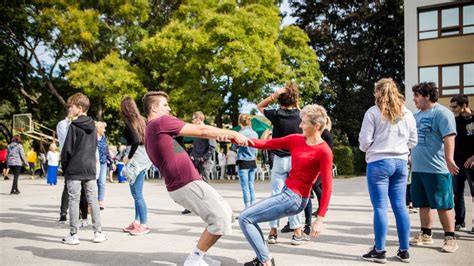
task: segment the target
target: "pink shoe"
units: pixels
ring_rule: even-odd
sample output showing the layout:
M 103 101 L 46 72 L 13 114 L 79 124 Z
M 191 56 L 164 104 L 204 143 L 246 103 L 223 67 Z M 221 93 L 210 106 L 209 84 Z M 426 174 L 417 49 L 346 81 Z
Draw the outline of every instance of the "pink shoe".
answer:
M 149 227 L 146 225 L 138 224 L 135 228 L 134 230 L 130 231 L 130 234 L 136 236 L 145 235 L 143 234 L 148 234 L 150 231 Z
M 138 225 L 135 221 L 133 222 L 129 225 L 128 226 L 123 228 L 123 230 L 122 228 L 123 232 L 125 232 L 129 233 L 135 229 L 139 224 Z

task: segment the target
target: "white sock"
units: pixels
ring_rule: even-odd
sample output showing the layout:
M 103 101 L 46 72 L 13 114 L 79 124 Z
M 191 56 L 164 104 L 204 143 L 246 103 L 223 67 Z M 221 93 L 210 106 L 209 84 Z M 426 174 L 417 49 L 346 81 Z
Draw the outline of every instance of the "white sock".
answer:
M 190 254 L 190 256 L 195 258 L 198 259 L 202 259 L 206 253 L 207 252 L 205 252 L 201 250 L 196 246 Z

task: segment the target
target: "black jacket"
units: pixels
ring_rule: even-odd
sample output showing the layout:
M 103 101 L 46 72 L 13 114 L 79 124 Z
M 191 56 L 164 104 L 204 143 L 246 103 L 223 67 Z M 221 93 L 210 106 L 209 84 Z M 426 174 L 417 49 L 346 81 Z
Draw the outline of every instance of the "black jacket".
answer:
M 80 116 L 70 124 L 61 154 L 61 164 L 66 179 L 71 180 L 96 180 L 96 160 L 97 140 L 97 136 L 95 124 L 92 118 L 85 116 Z

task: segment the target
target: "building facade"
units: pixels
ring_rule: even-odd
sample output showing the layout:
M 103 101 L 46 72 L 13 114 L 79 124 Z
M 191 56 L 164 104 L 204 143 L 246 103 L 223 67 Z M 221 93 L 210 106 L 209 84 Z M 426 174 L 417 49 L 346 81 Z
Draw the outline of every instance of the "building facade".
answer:
M 474 106 L 474 1 L 409 0 L 404 0 L 405 30 L 405 91 L 407 106 L 411 111 L 417 111 L 413 101 L 413 94 L 411 89 L 414 84 L 427 81 L 435 82 L 440 89 L 439 103 L 449 107 L 450 98 L 457 94 L 468 94 L 471 110 Z

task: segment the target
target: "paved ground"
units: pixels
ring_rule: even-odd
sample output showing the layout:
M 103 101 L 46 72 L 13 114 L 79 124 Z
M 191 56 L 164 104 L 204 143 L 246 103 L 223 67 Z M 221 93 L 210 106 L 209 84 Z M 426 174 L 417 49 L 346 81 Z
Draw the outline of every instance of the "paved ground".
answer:
M 132 199 L 129 192 L 128 184 L 106 183 L 106 207 L 102 214 L 103 229 L 108 237 L 108 241 L 98 244 L 90 242 L 93 235 L 91 227 L 79 231 L 81 244 L 77 246 L 66 246 L 59 241 L 68 231 L 68 226 L 57 222 L 60 197 L 64 180 L 60 180 L 57 186 L 47 186 L 44 179 L 28 180 L 25 175 L 20 181 L 21 195 L 9 195 L 11 181 L 0 181 L 0 265 L 177 265 L 181 266 L 205 226 L 195 215 L 180 215 L 181 208 L 170 199 L 161 180 L 150 180 L 146 182 L 145 192 L 149 213 L 149 223 L 152 228 L 151 234 L 139 237 L 133 237 L 121 232 L 121 228 L 131 222 L 134 214 Z M 350 179 L 338 179 L 334 181 L 334 191 L 327 217 L 323 234 L 318 240 L 302 246 L 295 247 L 290 244 L 291 234 L 280 234 L 280 244 L 270 246 L 270 250 L 278 265 L 309 265 L 322 264 L 345 265 L 374 265 L 359 258 L 373 244 L 372 214 L 364 176 Z M 412 265 L 474 265 L 474 235 L 464 232 L 458 233 L 460 249 L 455 254 L 445 254 L 440 252 L 442 233 L 439 222 L 435 222 L 435 243 L 434 247 L 411 248 Z M 254 257 L 252 250 L 244 238 L 236 222 L 233 234 L 222 238 L 210 252 L 214 258 L 222 261 L 224 265 L 240 265 Z M 243 207 L 239 184 L 235 181 L 214 183 L 212 184 L 228 201 L 237 215 Z M 394 258 L 397 247 L 397 242 L 393 214 L 389 212 L 390 228 L 387 245 L 389 264 L 396 265 L 403 264 Z M 269 194 L 269 181 L 256 181 L 257 198 L 261 199 Z M 413 233 L 418 230 L 419 223 L 418 214 L 412 214 Z M 467 217 L 471 217 L 471 201 L 466 198 L 468 205 Z M 266 235 L 269 226 L 263 225 Z M 472 225 L 468 220 L 468 229 Z

